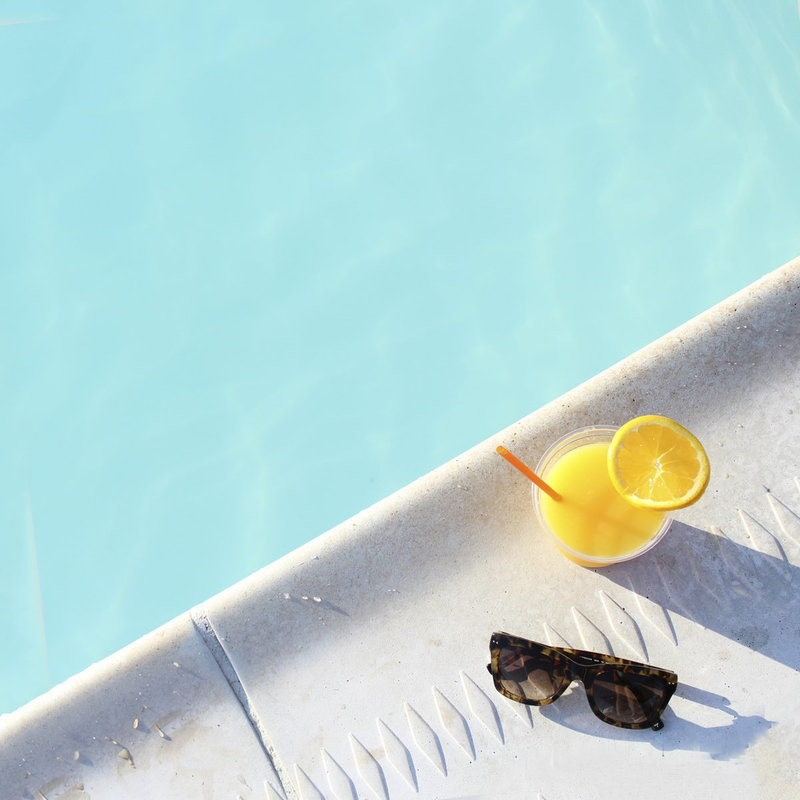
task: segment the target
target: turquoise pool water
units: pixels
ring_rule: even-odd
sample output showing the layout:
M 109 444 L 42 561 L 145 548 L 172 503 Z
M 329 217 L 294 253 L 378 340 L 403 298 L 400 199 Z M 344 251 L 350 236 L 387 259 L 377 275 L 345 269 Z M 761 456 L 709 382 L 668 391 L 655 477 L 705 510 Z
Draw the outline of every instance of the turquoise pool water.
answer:
M 0 300 L 1 308 L 0 598 L 5 617 L 0 676 L 0 712 L 13 708 L 456 455 L 800 253 L 800 24 L 796 2 L 540 2 L 512 3 L 241 2 L 212 9 L 189 3 L 64 4 L 0 0 Z

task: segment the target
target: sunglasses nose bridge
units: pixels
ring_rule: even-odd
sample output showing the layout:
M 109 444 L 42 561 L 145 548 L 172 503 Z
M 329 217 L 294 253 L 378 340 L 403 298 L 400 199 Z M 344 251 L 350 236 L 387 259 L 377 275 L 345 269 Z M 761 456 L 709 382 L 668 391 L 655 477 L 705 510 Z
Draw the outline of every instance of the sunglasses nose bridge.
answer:
M 570 682 L 578 680 L 587 688 L 591 685 L 593 674 L 596 668 L 597 664 L 586 664 L 568 657 L 565 659 L 566 671 Z

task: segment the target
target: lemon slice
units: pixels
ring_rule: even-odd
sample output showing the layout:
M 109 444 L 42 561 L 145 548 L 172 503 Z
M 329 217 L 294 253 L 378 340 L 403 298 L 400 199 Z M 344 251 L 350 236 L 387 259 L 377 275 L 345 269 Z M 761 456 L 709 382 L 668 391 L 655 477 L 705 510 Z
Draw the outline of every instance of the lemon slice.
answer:
M 636 417 L 618 429 L 613 438 L 608 451 L 608 466 L 610 478 L 617 491 L 635 506 L 666 511 L 687 507 L 697 501 L 706 489 L 710 474 L 709 459 L 702 445 L 694 435 L 678 423 L 666 417 L 654 415 Z

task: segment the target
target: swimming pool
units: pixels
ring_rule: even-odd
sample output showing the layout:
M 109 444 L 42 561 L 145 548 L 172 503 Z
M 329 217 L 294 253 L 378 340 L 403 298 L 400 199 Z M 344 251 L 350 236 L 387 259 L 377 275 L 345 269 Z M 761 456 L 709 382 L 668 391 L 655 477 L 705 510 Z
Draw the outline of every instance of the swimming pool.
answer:
M 471 446 L 745 285 L 800 252 L 798 227 L 800 23 L 795 2 L 690 4 L 524 3 L 493 10 L 479 5 L 318 3 L 313 10 L 251 3 L 201 13 L 187 3 L 109 9 L 88 1 L 68 10 L 25 4 L 24 24 L 0 25 L 0 74 L 14 77 L 3 93 L 1 255 L 3 426 L 0 589 L 7 622 L 0 712 L 14 707 Z M 0 20 L 23 21 L 21 9 L 5 2 Z

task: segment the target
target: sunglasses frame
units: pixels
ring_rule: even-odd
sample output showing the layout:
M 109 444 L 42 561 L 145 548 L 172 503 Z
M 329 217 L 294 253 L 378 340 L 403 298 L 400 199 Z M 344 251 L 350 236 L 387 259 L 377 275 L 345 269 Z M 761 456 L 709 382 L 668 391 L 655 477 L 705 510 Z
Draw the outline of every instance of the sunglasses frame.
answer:
M 643 663 L 594 652 L 546 645 L 503 632 L 493 632 L 490 641 L 491 662 L 486 666 L 493 678 L 496 690 L 509 699 L 528 705 L 544 706 L 556 701 L 576 678 L 583 683 L 589 704 L 594 714 L 604 722 L 615 727 L 630 729 L 640 729 L 651 728 L 656 731 L 664 727 L 660 717 L 677 687 L 679 677 L 674 672 Z M 664 696 L 661 702 L 643 722 L 624 722 L 612 719 L 604 714 L 594 700 L 593 685 L 595 674 L 609 666 L 618 667 L 622 673 L 645 677 L 656 677 L 664 682 Z M 565 665 L 567 681 L 553 695 L 542 700 L 536 700 L 514 694 L 503 686 L 500 674 L 499 660 L 501 651 L 504 647 L 523 648 L 553 660 L 554 665 Z

